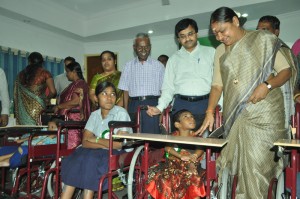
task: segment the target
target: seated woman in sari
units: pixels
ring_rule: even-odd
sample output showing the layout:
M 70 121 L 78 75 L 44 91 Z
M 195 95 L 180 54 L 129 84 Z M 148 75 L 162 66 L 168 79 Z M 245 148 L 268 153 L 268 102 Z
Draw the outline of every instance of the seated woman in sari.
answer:
M 179 145 L 173 144 L 173 146 L 166 146 L 165 148 L 167 161 L 162 163 L 158 166 L 149 169 L 149 176 L 146 188 L 153 198 L 158 199 L 198 199 L 206 195 L 204 183 L 205 171 L 200 166 L 200 161 L 204 153 L 204 151 L 199 148 L 192 146 L 183 145 L 184 149 Z M 191 137 L 195 136 L 193 130 L 195 128 L 196 124 L 193 114 L 189 110 L 183 109 L 174 114 L 173 121 L 175 122 L 174 125 L 177 130 L 171 135 L 176 136 L 182 136 Z
M 14 87 L 14 106 L 16 121 L 17 124 L 22 125 L 37 125 L 39 122 L 39 118 L 42 110 L 46 109 L 46 100 L 56 96 L 56 91 L 54 86 L 54 82 L 52 76 L 48 70 L 44 69 L 42 65 L 44 61 L 42 56 L 39 52 L 34 52 L 29 55 L 28 59 L 29 65 L 17 75 Z M 47 97 L 45 92 L 48 87 L 49 93 Z
M 95 98 L 95 89 L 98 84 L 103 82 L 106 81 L 113 83 L 114 85 L 117 89 L 117 97 L 116 104 L 120 106 L 123 106 L 123 93 L 122 91 L 118 89 L 119 79 L 120 81 L 121 72 L 117 70 L 116 60 L 116 56 L 113 52 L 109 51 L 103 51 L 100 56 L 103 72 L 100 74 L 96 74 L 93 78 L 90 85 L 89 95 L 91 102 L 92 100 L 93 105 L 96 105 Z
M 84 79 L 81 68 L 80 64 L 76 62 L 72 62 L 66 66 L 66 73 L 68 80 L 72 82 L 68 87 L 64 89 L 60 95 L 58 105 L 54 107 L 54 112 L 60 115 L 66 115 L 69 120 L 78 121 L 86 121 L 90 114 L 90 105 L 88 97 L 88 86 Z M 81 131 L 76 129 L 68 131 L 68 149 L 73 148 L 78 146 L 81 142 Z

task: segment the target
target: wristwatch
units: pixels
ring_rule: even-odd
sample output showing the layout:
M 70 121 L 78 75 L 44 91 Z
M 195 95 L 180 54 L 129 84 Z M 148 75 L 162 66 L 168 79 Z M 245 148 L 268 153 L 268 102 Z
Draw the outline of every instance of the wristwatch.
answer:
M 271 90 L 272 89 L 272 85 L 270 84 L 266 81 L 262 82 L 265 83 L 268 89 Z

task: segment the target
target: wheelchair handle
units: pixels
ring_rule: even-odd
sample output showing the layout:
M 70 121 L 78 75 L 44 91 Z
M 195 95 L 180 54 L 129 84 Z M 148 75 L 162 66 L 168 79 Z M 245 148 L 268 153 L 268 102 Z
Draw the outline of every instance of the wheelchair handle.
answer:
M 113 128 L 128 127 L 135 127 L 136 123 L 132 121 L 110 121 L 108 124 L 109 128 Z

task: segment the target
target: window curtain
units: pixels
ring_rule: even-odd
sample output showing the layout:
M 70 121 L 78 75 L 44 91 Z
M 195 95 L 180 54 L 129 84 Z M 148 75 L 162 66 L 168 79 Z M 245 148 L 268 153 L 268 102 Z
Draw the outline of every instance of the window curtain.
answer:
M 8 87 L 10 99 L 13 99 L 13 88 L 14 82 L 18 73 L 26 67 L 28 63 L 27 59 L 30 53 L 19 50 L 13 50 L 13 49 L 0 46 L 0 66 L 4 71 L 6 75 L 8 83 Z M 51 73 L 53 77 L 64 72 L 64 64 L 63 59 L 54 58 L 46 56 L 44 56 L 44 67 Z

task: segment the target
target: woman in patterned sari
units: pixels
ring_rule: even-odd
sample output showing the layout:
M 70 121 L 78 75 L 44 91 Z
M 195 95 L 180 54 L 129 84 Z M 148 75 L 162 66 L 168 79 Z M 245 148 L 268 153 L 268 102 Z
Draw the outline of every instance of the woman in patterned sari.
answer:
M 46 100 L 56 96 L 56 92 L 52 76 L 49 71 L 45 70 L 42 65 L 44 61 L 42 55 L 37 52 L 32 52 L 28 58 L 29 65 L 17 75 L 15 82 L 14 89 L 14 106 L 16 120 L 17 124 L 22 125 L 37 125 L 39 122 L 39 118 L 42 110 L 46 109 Z M 47 97 L 45 92 L 48 87 L 49 91 L 49 95 Z
M 281 40 L 274 35 L 266 31 L 247 31 L 241 28 L 239 20 L 236 14 L 232 9 L 225 7 L 221 7 L 212 13 L 210 21 L 212 30 L 216 37 L 216 39 L 223 43 L 216 49 L 214 76 L 210 94 L 209 103 L 205 120 L 199 131 L 203 132 L 207 127 L 212 130 L 214 118 L 214 110 L 223 91 L 224 99 L 223 110 L 224 126 L 224 137 L 229 141 L 223 149 L 220 156 L 217 161 L 217 165 L 220 170 L 219 175 L 220 177 L 224 168 L 229 168 L 230 176 L 237 175 L 238 179 L 238 183 L 236 189 L 236 198 L 253 198 L 258 199 L 267 198 L 269 184 L 271 179 L 278 176 L 283 171 L 284 163 L 283 159 L 276 161 L 274 160 L 275 152 L 271 150 L 273 143 L 279 139 L 290 139 L 290 131 L 286 124 L 285 108 L 292 110 L 293 106 L 292 100 L 287 102 L 290 106 L 284 108 L 284 99 L 291 99 L 297 73 L 294 60 L 290 50 Z M 280 87 L 285 86 L 287 96 L 284 97 Z
M 90 105 L 88 95 L 88 86 L 84 79 L 81 68 L 80 64 L 76 62 L 72 62 L 66 66 L 66 75 L 69 81 L 73 81 L 68 87 L 64 89 L 60 95 L 59 100 L 59 104 L 54 107 L 54 112 L 60 115 L 67 115 L 68 120 L 77 121 L 87 121 L 89 117 L 90 113 Z M 82 135 L 80 130 L 68 130 L 68 148 L 74 148 L 81 144 L 81 139 Z
M 90 85 L 89 95 L 90 99 L 93 103 L 93 105 L 94 105 L 98 104 L 95 101 L 95 89 L 98 84 L 107 81 L 113 83 L 114 85 L 117 89 L 117 97 L 116 104 L 120 106 L 123 106 L 123 93 L 122 91 L 118 89 L 119 79 L 120 81 L 121 72 L 117 70 L 116 60 L 116 56 L 113 52 L 109 51 L 103 51 L 100 56 L 102 67 L 104 72 L 100 74 L 96 74 L 93 78 Z

